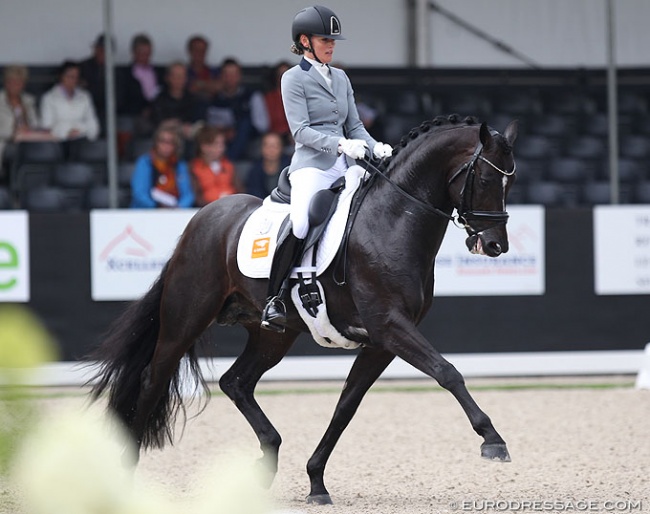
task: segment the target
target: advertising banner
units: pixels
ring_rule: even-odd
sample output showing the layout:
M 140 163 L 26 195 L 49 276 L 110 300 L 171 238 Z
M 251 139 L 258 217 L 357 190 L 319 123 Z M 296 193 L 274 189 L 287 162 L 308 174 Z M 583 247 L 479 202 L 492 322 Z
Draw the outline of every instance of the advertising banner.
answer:
M 509 251 L 496 258 L 469 253 L 465 241 L 468 236 L 465 230 L 461 230 L 450 224 L 436 260 L 435 273 L 435 287 L 434 291 L 436 296 L 489 296 L 512 295 L 543 295 L 545 291 L 545 219 L 543 206 L 521 206 L 508 206 L 510 217 L 507 224 L 507 230 L 509 238 Z
M 605 205 L 595 207 L 593 212 L 594 220 L 594 254 L 595 292 L 600 295 L 650 294 L 650 206 L 644 205 Z
M 30 298 L 29 230 L 28 215 L 26 211 L 11 211 L 7 212 L 0 212 L 0 302 L 28 302 Z
M 93 300 L 133 300 L 143 295 L 159 275 L 164 265 L 170 257 L 184 228 L 197 210 L 191 209 L 178 210 L 95 210 L 90 213 L 91 247 L 91 294 Z

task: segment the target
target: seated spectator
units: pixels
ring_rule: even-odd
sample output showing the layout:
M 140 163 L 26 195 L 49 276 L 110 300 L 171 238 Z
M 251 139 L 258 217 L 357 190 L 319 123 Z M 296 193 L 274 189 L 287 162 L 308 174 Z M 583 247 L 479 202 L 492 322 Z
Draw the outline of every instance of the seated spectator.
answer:
M 146 34 L 139 34 L 133 37 L 131 44 L 132 62 L 121 74 L 118 87 L 118 114 L 134 117 L 134 131 L 136 136 L 145 137 L 150 135 L 154 129 L 151 119 L 151 104 L 159 94 L 161 81 L 157 71 L 151 63 L 153 48 L 152 40 Z
M 41 102 L 41 118 L 42 127 L 49 130 L 54 137 L 61 140 L 67 140 L 85 138 L 93 140 L 99 136 L 99 124 L 90 94 L 79 87 L 80 73 L 79 65 L 71 61 L 65 61 L 61 67 L 59 75 L 59 82 L 51 89 L 43 95 Z
M 242 74 L 240 64 L 234 58 L 226 58 L 221 67 L 221 89 L 214 97 L 206 114 L 206 123 L 226 130 L 227 138 L 227 156 L 234 161 L 246 158 L 246 153 L 250 144 L 255 138 L 268 131 L 269 120 L 263 96 L 259 91 L 254 91 L 242 85 Z
M 187 66 L 188 84 L 188 90 L 201 101 L 209 101 L 212 97 L 219 89 L 219 72 L 218 68 L 209 66 L 206 60 L 209 48 L 209 42 L 203 35 L 196 35 L 189 38 L 187 45 L 187 51 L 189 58 L 189 65 Z
M 175 125 L 163 123 L 154 134 L 152 151 L 139 157 L 136 162 L 131 179 L 132 208 L 185 208 L 192 207 L 194 203 L 194 196 L 189 172 L 186 162 L 180 160 L 182 139 Z
M 264 98 L 269 118 L 269 131 L 279 134 L 283 139 L 285 144 L 288 145 L 293 143 L 288 123 L 284 109 L 281 92 L 281 77 L 290 67 L 289 63 L 285 61 L 281 61 L 272 68 L 269 80 L 269 89 L 264 93 Z
M 199 130 L 196 137 L 197 149 L 197 156 L 191 163 L 190 167 L 195 190 L 196 204 L 201 207 L 224 196 L 230 195 L 242 191 L 236 175 L 233 163 L 225 156 L 226 144 L 226 137 L 223 131 L 214 127 L 206 126 Z
M 49 134 L 39 129 L 35 97 L 24 91 L 28 76 L 28 71 L 26 67 L 17 65 L 9 65 L 4 68 L 4 89 L 0 91 L 0 168 L 2 168 L 5 147 L 13 142 L 18 141 L 41 139 L 46 139 L 50 138 Z
M 152 105 L 152 121 L 155 127 L 166 121 L 173 121 L 181 125 L 183 134 L 185 138 L 191 138 L 193 134 L 193 129 L 192 125 L 195 120 L 195 110 L 196 106 L 194 97 L 187 89 L 187 73 L 185 65 L 181 62 L 174 62 L 167 69 L 165 82 L 165 86 L 161 92 L 154 101 Z
M 260 198 L 264 198 L 270 194 L 273 189 L 277 186 L 280 173 L 286 167 L 290 164 L 291 158 L 283 152 L 283 141 L 280 135 L 274 132 L 269 132 L 262 137 L 261 144 L 261 157 L 252 163 L 246 179 L 246 192 Z

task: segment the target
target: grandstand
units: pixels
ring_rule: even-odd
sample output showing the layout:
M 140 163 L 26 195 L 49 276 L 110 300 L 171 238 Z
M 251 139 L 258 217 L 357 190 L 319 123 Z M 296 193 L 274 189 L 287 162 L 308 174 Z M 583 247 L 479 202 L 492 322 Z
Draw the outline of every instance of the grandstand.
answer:
M 610 203 L 608 135 L 605 70 L 453 69 L 379 68 L 347 68 L 359 100 L 369 104 L 377 111 L 383 138 L 393 145 L 414 126 L 437 115 L 453 113 L 477 116 L 498 130 L 503 130 L 508 121 L 517 118 L 520 122 L 520 133 L 515 149 L 518 165 L 517 182 L 511 191 L 510 204 L 540 204 L 550 207 L 574 207 Z M 108 149 L 105 139 L 93 142 L 81 142 L 66 149 L 54 142 L 22 143 L 6 152 L 0 189 L 1 208 L 25 208 L 31 210 L 84 210 L 109 206 L 106 163 Z M 619 72 L 618 110 L 619 114 L 619 157 L 620 203 L 647 203 L 650 186 L 650 125 L 648 121 L 650 73 L 647 69 L 628 69 Z M 150 140 L 133 140 L 120 152 L 119 195 L 121 207 L 127 207 L 129 196 L 129 173 L 136 156 L 150 146 Z M 54 80 L 54 67 L 32 66 L 27 90 L 39 98 Z M 266 67 L 246 67 L 244 81 L 250 85 L 263 88 L 263 79 L 267 71 Z M 128 120 L 119 119 L 121 125 L 128 126 Z M 238 167 L 243 174 L 246 162 Z

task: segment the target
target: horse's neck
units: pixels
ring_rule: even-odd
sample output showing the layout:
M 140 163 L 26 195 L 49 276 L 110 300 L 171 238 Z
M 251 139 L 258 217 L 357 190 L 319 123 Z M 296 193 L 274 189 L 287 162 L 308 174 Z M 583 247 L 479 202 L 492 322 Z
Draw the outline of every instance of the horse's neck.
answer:
M 448 191 L 447 177 L 450 165 L 450 153 L 448 145 L 444 143 L 448 138 L 437 138 L 431 142 L 423 138 L 419 145 L 410 150 L 406 149 L 409 153 L 387 172 L 391 181 L 418 200 L 432 207 L 445 211 L 451 211 L 452 207 Z M 412 208 L 417 202 L 405 198 L 397 193 L 402 199 L 396 198 L 407 207 L 410 202 Z M 390 194 L 390 189 L 395 189 L 388 183 L 382 185 L 382 193 Z
M 415 201 L 404 196 L 392 185 L 379 177 L 374 191 L 366 199 L 360 213 L 362 223 L 368 227 L 368 233 L 381 242 L 387 251 L 397 250 L 403 257 L 402 261 L 407 266 L 415 266 L 419 263 L 425 268 L 430 270 L 443 238 L 448 224 L 448 219 L 427 209 L 423 204 L 451 213 L 452 207 L 446 191 L 446 184 L 444 175 L 428 187 L 417 186 L 413 177 L 406 177 L 407 173 L 400 180 L 392 174 L 390 176 L 391 182 L 419 200 Z

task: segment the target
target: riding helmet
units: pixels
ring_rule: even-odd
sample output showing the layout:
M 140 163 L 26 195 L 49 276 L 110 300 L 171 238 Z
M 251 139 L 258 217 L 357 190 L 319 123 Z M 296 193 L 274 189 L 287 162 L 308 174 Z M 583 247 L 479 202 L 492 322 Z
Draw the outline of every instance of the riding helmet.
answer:
M 337 40 L 341 40 L 345 39 L 341 34 L 341 24 L 339 19 L 333 11 L 326 7 L 317 5 L 302 9 L 295 16 L 292 25 L 292 39 L 295 43 L 301 34 L 325 37 Z

